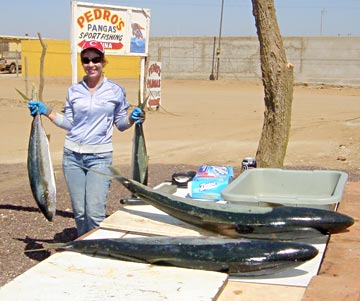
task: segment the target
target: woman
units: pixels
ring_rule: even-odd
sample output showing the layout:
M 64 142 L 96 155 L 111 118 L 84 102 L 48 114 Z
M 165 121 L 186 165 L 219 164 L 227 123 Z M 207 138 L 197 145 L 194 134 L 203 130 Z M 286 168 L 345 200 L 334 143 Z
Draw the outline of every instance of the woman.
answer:
M 127 111 L 129 107 L 124 89 L 119 85 L 109 80 L 104 76 L 103 69 L 106 64 L 105 54 L 102 44 L 96 41 L 87 41 L 83 46 L 80 56 L 85 75 L 82 81 L 71 86 L 68 90 L 65 107 L 64 114 L 57 113 L 40 101 L 32 100 L 28 104 L 32 117 L 38 112 L 46 116 L 56 125 L 67 130 L 64 147 L 63 160 L 63 170 L 70 196 L 78 234 L 80 236 L 98 226 L 106 217 L 106 202 L 111 180 L 106 177 L 84 169 L 81 166 L 104 173 L 110 173 L 108 168 L 112 163 L 112 154 L 113 150 L 112 139 L 114 124 L 121 132 L 131 127 L 133 123 L 142 123 L 145 118 L 144 112 L 139 108 L 135 108 L 129 115 Z

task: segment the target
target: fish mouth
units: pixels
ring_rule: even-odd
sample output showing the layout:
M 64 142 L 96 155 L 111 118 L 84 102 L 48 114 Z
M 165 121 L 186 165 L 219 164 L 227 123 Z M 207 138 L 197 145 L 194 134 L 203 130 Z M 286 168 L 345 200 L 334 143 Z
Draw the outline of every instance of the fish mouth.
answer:
M 254 256 L 247 259 L 245 263 L 243 261 L 242 265 L 234 264 L 231 263 L 229 267 L 229 272 L 231 275 L 246 276 L 262 276 L 281 272 L 295 268 L 308 261 L 316 257 L 319 253 L 318 249 L 311 245 L 306 244 L 302 243 L 291 243 L 285 248 L 274 252 L 270 256 L 266 256 L 266 254 L 258 256 Z
M 348 232 L 349 230 L 347 229 L 355 223 L 355 220 L 351 217 L 347 215 L 340 213 L 336 212 L 336 219 L 330 221 L 329 224 L 329 233 L 333 234 L 338 233 L 344 232 Z
M 231 267 L 230 268 L 229 275 L 239 277 L 247 277 L 266 276 L 271 275 L 273 278 L 273 275 L 279 273 L 287 271 L 295 268 L 301 265 L 304 262 L 292 261 L 278 261 L 276 262 L 267 262 L 260 264 L 250 264 L 240 269 L 233 271 Z

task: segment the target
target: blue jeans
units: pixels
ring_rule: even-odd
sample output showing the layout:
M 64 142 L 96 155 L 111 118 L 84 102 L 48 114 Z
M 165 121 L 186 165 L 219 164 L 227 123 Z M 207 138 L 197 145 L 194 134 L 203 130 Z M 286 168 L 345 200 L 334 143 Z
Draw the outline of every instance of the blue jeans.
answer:
M 89 154 L 82 154 L 74 152 L 64 147 L 63 160 L 63 170 L 71 200 L 75 220 L 78 234 L 80 236 L 94 228 L 98 227 L 100 223 L 106 218 L 106 207 L 107 197 L 111 181 L 111 178 L 80 168 L 83 166 L 107 174 L 112 174 L 108 168 L 112 163 L 112 152 Z

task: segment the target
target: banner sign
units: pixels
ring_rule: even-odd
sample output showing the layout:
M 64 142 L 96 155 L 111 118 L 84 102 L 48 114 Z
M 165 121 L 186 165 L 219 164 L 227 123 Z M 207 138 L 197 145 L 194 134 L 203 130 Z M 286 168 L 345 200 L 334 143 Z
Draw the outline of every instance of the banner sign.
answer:
M 126 7 L 80 2 L 72 1 L 72 39 L 75 39 L 76 52 L 80 52 L 83 44 L 89 40 L 95 40 L 101 42 L 105 50 L 106 54 L 115 55 L 126 55 L 147 56 L 148 52 L 150 17 L 150 9 Z
M 159 62 L 150 62 L 149 65 L 147 72 L 148 72 L 147 77 L 146 83 L 147 93 L 147 104 L 148 108 L 158 110 L 161 104 L 161 63 Z

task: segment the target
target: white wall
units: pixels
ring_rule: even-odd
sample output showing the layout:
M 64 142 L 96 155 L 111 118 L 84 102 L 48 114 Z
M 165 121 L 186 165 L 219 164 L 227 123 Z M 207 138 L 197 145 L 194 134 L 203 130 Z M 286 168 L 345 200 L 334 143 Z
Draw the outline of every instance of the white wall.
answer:
M 288 61 L 294 64 L 295 83 L 319 83 L 353 85 L 360 85 L 360 37 L 283 37 L 286 50 Z M 157 38 L 150 38 L 149 50 L 150 60 L 158 60 L 162 62 L 162 78 L 167 79 L 208 79 L 212 72 L 214 48 L 214 37 L 165 37 Z M 259 51 L 259 43 L 257 37 L 223 37 L 221 41 L 220 66 L 218 75 L 219 79 L 261 79 Z M 218 46 L 218 41 L 216 37 L 215 50 Z M 216 74 L 216 63 L 215 65 L 215 76 Z M 215 54 L 215 63 L 217 59 Z

